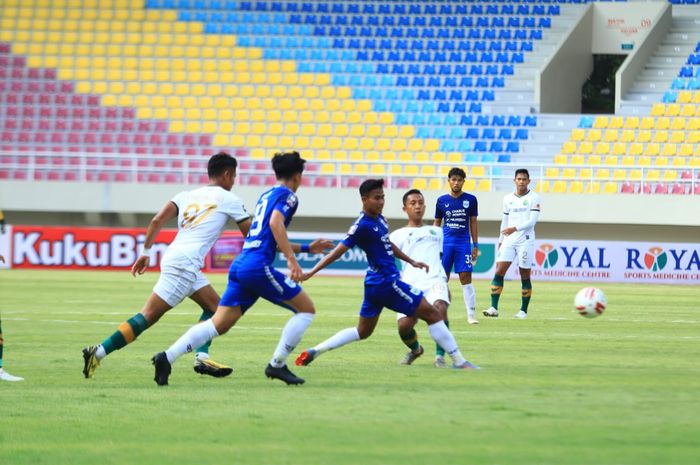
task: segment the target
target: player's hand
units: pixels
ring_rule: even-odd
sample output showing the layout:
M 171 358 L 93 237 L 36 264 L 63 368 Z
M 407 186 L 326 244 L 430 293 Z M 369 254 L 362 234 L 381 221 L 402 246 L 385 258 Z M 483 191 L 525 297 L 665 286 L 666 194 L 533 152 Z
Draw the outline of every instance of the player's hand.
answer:
M 300 266 L 296 262 L 294 263 L 288 263 L 288 268 L 290 272 L 290 278 L 295 282 L 301 282 L 304 274 Z
M 475 264 L 478 258 L 479 254 L 479 249 L 477 248 L 472 248 L 471 254 L 472 264 Z
M 141 255 L 135 262 L 132 267 L 131 272 L 132 276 L 136 277 L 136 274 L 143 275 L 147 269 L 149 265 L 150 259 L 147 255 Z
M 5 263 L 5 259 L 3 255 L 0 255 L 0 263 Z
M 500 232 L 506 236 L 508 236 L 512 234 L 517 231 L 517 228 L 515 227 L 509 227 Z
M 329 240 L 325 239 L 318 239 L 309 243 L 309 253 L 317 254 L 325 251 L 334 247 L 333 243 Z
M 411 265 L 416 268 L 423 269 L 427 272 L 425 273 L 429 272 L 429 266 L 426 264 L 422 262 L 418 262 L 414 261 Z
M 308 280 L 309 279 L 313 276 L 311 273 L 303 273 L 302 276 L 301 280 L 298 282 L 303 282 Z

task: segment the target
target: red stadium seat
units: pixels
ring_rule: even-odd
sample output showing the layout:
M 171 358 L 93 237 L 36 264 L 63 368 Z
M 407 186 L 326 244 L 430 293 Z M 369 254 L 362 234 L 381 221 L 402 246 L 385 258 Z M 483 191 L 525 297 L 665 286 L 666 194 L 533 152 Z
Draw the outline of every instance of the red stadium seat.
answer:
M 686 186 L 680 183 L 674 183 L 672 187 L 671 193 L 674 194 L 678 195 L 682 195 L 686 194 Z
M 654 193 L 657 194 L 667 194 L 669 193 L 667 184 L 662 183 L 658 183 L 654 188 Z

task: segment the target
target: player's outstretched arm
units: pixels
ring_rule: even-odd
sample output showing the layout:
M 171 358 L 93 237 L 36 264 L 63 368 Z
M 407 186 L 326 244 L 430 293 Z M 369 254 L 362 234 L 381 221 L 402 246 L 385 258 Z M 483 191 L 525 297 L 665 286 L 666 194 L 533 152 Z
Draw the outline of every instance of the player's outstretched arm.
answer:
M 308 252 L 314 254 L 322 253 L 329 249 L 333 249 L 333 242 L 329 240 L 325 239 L 317 239 L 308 244 L 308 250 L 304 250 L 302 244 L 296 243 L 291 243 L 294 253 Z
M 470 236 L 472 240 L 473 247 L 472 248 L 472 262 L 475 263 L 478 257 L 478 226 L 477 217 L 471 215 L 470 220 Z
M 307 280 L 324 268 L 332 263 L 343 255 L 349 249 L 341 242 L 328 254 L 321 259 L 314 267 L 310 272 L 304 274 L 303 280 Z
M 251 226 L 252 222 L 250 218 L 249 218 L 237 223 L 239 230 L 244 238 L 247 237 L 249 231 Z
M 132 276 L 143 274 L 149 266 L 150 258 L 150 249 L 158 233 L 165 223 L 172 219 L 177 217 L 178 213 L 177 207 L 172 201 L 168 201 L 152 219 L 147 228 L 146 237 L 141 255 L 137 259 L 133 265 L 131 271 Z
M 429 267 L 427 264 L 413 260 L 402 251 L 396 245 L 392 243 L 392 248 L 395 256 L 400 259 L 408 263 L 415 268 L 419 268 L 423 269 L 427 272 L 429 271 Z

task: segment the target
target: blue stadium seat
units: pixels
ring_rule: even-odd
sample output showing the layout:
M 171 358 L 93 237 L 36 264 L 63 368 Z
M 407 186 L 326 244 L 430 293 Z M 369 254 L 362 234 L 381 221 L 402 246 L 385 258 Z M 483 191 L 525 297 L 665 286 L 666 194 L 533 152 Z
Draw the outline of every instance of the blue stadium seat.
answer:
M 662 102 L 665 103 L 675 103 L 677 98 L 677 93 L 672 91 L 668 91 L 666 92 L 665 92 L 662 98 Z

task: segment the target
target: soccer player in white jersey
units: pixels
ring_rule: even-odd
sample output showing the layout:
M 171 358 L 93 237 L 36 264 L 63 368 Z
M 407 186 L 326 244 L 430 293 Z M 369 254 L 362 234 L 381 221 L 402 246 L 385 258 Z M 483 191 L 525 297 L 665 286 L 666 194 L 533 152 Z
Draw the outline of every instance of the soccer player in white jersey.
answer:
M 515 316 L 518 320 L 527 318 L 528 307 L 532 293 L 532 286 L 530 278 L 530 271 L 534 252 L 535 232 L 534 228 L 539 218 L 541 207 L 541 203 L 538 194 L 528 189 L 530 179 L 528 169 L 517 169 L 515 173 L 515 192 L 505 196 L 503 203 L 503 216 L 501 224 L 495 274 L 491 284 L 491 307 L 483 312 L 484 316 L 491 317 L 498 317 L 498 303 L 504 284 L 504 277 L 513 260 L 517 260 L 522 282 L 522 301 L 520 310 Z
M 118 327 L 117 331 L 98 345 L 90 346 L 83 349 L 84 366 L 83 373 L 86 378 L 90 378 L 104 357 L 134 341 L 142 332 L 154 324 L 168 311 L 180 303 L 185 297 L 189 297 L 203 309 L 200 321 L 206 320 L 212 317 L 218 305 L 220 298 L 201 271 L 205 257 L 221 234 L 229 219 L 236 221 L 243 236 L 247 235 L 252 222 L 241 200 L 231 192 L 236 176 L 237 160 L 228 154 L 221 152 L 211 157 L 208 163 L 209 185 L 175 195 L 152 219 L 147 229 L 143 250 L 131 269 L 132 276 L 143 274 L 147 270 L 151 257 L 151 247 L 162 226 L 171 219 L 177 218 L 178 232 L 161 259 L 161 273 L 151 295 L 139 312 Z M 208 358 L 208 344 L 197 348 L 194 369 L 197 373 L 220 377 L 229 375 L 233 370 Z
M 403 209 L 408 217 L 408 225 L 395 231 L 390 234 L 390 241 L 408 256 L 429 266 L 428 270 L 407 266 L 401 262 L 402 268 L 401 280 L 424 292 L 426 300 L 436 308 L 447 325 L 447 309 L 450 302 L 446 273 L 442 265 L 441 258 L 443 243 L 443 233 L 441 227 L 424 225 L 423 220 L 426 208 L 425 200 L 421 192 L 416 189 L 411 189 L 403 195 Z M 408 316 L 402 313 L 397 313 L 397 319 L 399 335 L 404 343 L 410 350 L 400 364 L 409 365 L 424 353 L 424 348 L 418 343 L 418 337 L 414 328 L 418 319 L 414 316 Z M 436 343 L 435 367 L 447 368 L 444 356 L 446 351 Z

